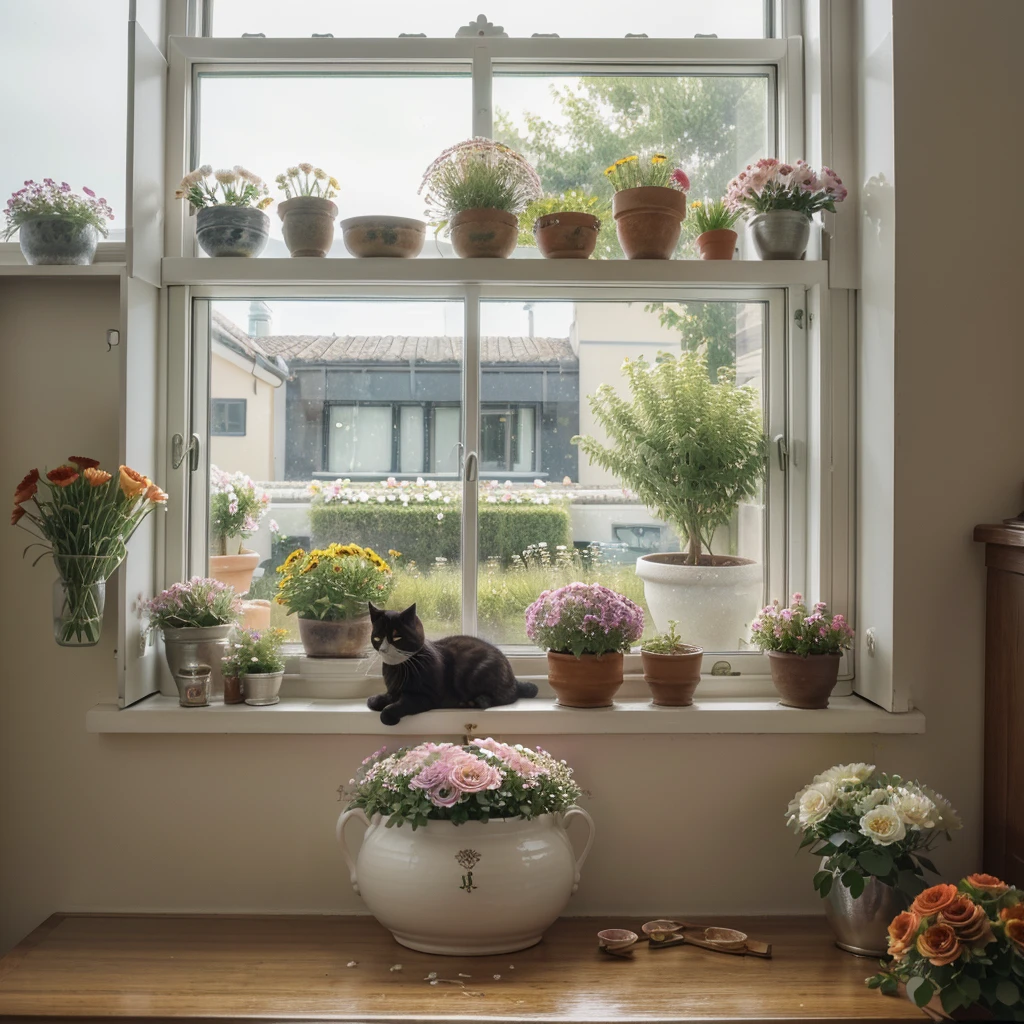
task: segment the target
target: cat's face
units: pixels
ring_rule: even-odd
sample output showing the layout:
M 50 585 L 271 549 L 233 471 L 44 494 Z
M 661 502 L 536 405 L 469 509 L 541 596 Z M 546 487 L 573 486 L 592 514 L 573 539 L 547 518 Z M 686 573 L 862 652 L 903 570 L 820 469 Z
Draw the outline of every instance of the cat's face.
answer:
M 402 611 L 387 611 L 376 607 L 371 602 L 369 606 L 372 628 L 371 641 L 374 648 L 379 652 L 384 663 L 388 665 L 399 665 L 411 658 L 422 648 L 424 641 L 424 632 L 422 624 L 416 614 L 415 603 Z

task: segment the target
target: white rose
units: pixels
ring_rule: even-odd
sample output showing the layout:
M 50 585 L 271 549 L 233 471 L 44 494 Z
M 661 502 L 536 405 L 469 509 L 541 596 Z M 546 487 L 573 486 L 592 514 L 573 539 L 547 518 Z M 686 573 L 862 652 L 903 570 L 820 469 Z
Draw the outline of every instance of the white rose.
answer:
M 929 829 L 935 827 L 935 818 L 936 806 L 932 800 L 917 791 L 901 790 L 894 801 L 894 806 L 902 821 L 913 830 Z
M 889 794 L 886 789 L 876 788 L 865 795 L 858 800 L 855 805 L 855 810 L 858 815 L 863 815 L 883 803 L 888 802 Z
M 877 845 L 887 846 L 906 838 L 906 829 L 904 823 L 894 807 L 884 804 L 871 809 L 860 818 L 860 832 L 871 839 Z
M 815 777 L 814 782 L 831 782 L 838 786 L 858 784 L 867 780 L 875 770 L 875 766 L 861 762 L 835 766 L 820 774 Z
M 824 819 L 835 805 L 837 793 L 835 785 L 829 781 L 815 782 L 804 790 L 799 799 L 798 819 L 801 826 L 806 827 Z
M 926 787 L 920 787 L 922 794 L 932 801 L 935 806 L 935 827 L 947 830 L 958 830 L 962 828 L 962 823 L 960 817 L 949 801 L 940 794 Z

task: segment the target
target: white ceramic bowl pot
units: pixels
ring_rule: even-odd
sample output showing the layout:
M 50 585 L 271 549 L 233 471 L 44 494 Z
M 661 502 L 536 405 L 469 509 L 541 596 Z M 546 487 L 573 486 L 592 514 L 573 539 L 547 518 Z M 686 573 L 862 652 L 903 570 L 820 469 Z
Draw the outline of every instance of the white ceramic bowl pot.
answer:
M 459 825 L 436 819 L 413 831 L 409 825 L 387 828 L 378 813 L 369 822 L 361 807 L 343 812 L 337 823 L 337 835 L 354 890 L 361 895 L 368 909 L 405 947 L 429 953 L 451 955 L 485 955 L 517 951 L 539 943 L 545 930 L 561 915 L 578 886 L 580 872 L 593 843 L 594 825 L 589 813 L 575 805 L 563 813 L 547 814 L 529 820 L 513 819 L 472 820 Z M 356 858 L 349 850 L 344 834 L 345 824 L 353 817 L 369 825 Z M 576 815 L 588 825 L 588 836 L 581 854 L 576 857 L 565 826 Z

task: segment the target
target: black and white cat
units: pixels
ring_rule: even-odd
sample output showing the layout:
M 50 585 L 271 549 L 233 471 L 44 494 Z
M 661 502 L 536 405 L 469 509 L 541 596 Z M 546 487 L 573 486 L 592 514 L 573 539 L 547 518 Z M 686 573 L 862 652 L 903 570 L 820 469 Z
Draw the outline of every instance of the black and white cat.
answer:
M 393 726 L 403 717 L 438 708 L 474 707 L 482 709 L 512 703 L 522 697 L 535 697 L 538 691 L 536 685 L 517 681 L 509 660 L 497 647 L 478 638 L 464 635 L 449 636 L 435 642 L 427 640 L 414 604 L 402 611 L 385 611 L 369 603 L 372 628 L 372 645 L 381 654 L 386 693 L 371 696 L 366 703 L 371 710 L 379 711 L 382 723 Z

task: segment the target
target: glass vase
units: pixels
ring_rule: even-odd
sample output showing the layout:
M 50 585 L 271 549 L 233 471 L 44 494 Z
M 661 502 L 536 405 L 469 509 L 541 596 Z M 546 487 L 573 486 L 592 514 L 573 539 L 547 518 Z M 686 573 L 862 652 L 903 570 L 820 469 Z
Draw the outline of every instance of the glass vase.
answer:
M 101 634 L 105 597 L 105 582 L 124 558 L 123 547 L 119 553 L 105 556 L 57 555 L 52 556 L 59 575 L 53 586 L 53 619 L 55 640 L 60 646 L 75 647 L 97 645 Z

